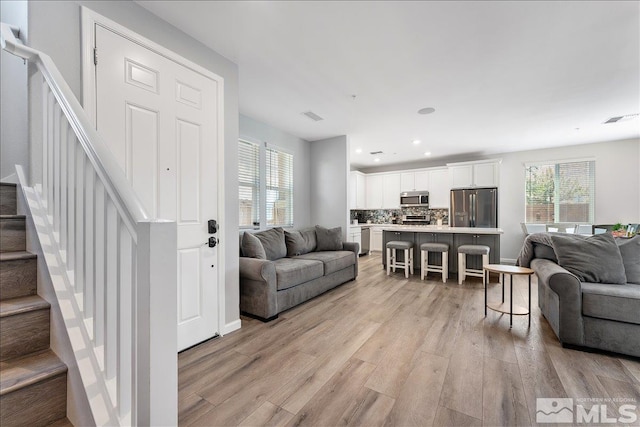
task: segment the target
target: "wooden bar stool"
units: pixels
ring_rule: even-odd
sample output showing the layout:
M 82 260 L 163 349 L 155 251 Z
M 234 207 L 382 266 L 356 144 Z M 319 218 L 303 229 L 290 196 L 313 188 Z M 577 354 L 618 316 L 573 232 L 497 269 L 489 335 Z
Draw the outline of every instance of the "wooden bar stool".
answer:
M 483 245 L 462 245 L 458 247 L 458 282 L 460 285 L 464 281 L 466 276 L 480 277 L 484 277 L 483 267 L 489 264 L 489 259 L 490 247 Z M 483 268 L 479 269 L 466 268 L 466 259 L 467 255 L 482 256 L 482 262 Z
M 420 245 L 421 255 L 421 280 L 423 280 L 429 271 L 434 272 L 441 273 L 443 283 L 446 283 L 448 276 L 448 252 L 449 246 L 445 243 L 424 243 Z M 441 253 L 442 260 L 441 265 L 429 264 L 428 256 L 429 252 Z
M 387 272 L 389 276 L 392 268 L 395 274 L 396 268 L 404 268 L 405 272 L 405 277 L 409 279 L 409 272 L 413 273 L 413 243 L 405 241 L 391 241 L 386 244 Z M 396 250 L 404 250 L 404 261 L 402 262 L 397 261 Z

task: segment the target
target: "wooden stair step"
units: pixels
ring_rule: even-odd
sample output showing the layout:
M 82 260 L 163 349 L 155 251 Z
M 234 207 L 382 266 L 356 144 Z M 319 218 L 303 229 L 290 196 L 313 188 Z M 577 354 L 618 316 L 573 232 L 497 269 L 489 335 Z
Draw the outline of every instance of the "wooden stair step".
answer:
M 37 295 L 27 296 L 0 301 L 0 361 L 4 361 L 49 348 L 50 338 L 50 304 Z
M 5 300 L 22 296 L 35 295 L 37 290 L 37 255 L 24 251 L 16 252 L 0 252 L 0 300 Z
M 8 183 L 0 183 L 0 215 L 9 215 L 16 214 L 17 210 L 16 195 L 16 191 L 17 187 L 16 184 Z
M 66 395 L 67 367 L 50 349 L 38 353 L 0 363 L 0 425 L 5 426 L 27 425 L 34 426 L 44 426 L 66 419 Z
M 0 377 L 0 396 L 7 394 L 19 389 L 61 374 L 67 372 L 67 366 L 49 349 L 43 351 L 7 361 L 0 362 L 0 371 L 2 374 Z
M 0 215 L 0 252 L 26 251 L 26 217 L 23 215 Z

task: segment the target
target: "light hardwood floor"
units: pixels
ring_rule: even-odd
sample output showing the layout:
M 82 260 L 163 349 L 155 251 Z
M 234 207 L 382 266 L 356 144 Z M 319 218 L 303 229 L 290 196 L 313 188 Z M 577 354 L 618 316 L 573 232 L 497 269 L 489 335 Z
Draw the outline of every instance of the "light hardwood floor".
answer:
M 490 311 L 484 318 L 482 279 L 471 278 L 460 287 L 454 278 L 444 285 L 434 273 L 421 282 L 419 273 L 406 279 L 401 271 L 387 278 L 378 255 L 360 257 L 360 272 L 358 278 L 280 315 L 278 319 L 268 323 L 242 318 L 242 329 L 179 354 L 179 424 L 185 426 L 231 426 L 290 425 L 328 426 L 347 425 L 376 426 L 508 426 L 536 424 L 536 397 L 617 398 L 634 399 L 640 408 L 640 363 L 628 359 L 562 348 L 537 306 L 537 285 L 533 279 L 531 327 L 527 328 L 527 316 L 514 316 L 513 329 L 509 329 L 509 316 Z M 514 277 L 514 302 L 526 305 L 527 289 L 525 277 Z M 489 298 L 500 298 L 500 284 L 492 283 Z

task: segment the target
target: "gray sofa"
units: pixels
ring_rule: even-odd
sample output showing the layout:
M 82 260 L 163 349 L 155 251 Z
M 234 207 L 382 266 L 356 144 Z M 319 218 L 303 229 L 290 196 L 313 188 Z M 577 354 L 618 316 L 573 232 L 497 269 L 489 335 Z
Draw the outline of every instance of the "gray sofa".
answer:
M 609 233 L 590 237 L 542 233 L 527 236 L 519 260 L 519 265 L 532 267 L 538 278 L 538 302 L 540 309 L 563 346 L 585 347 L 640 357 L 640 235 L 631 239 L 613 238 Z
M 325 228 L 317 227 L 291 231 L 277 228 L 251 234 L 246 232 L 241 236 L 240 279 L 240 313 L 266 321 L 277 318 L 278 314 L 357 277 L 359 244 L 349 242 L 342 242 L 342 232 L 340 227 L 329 230 Z

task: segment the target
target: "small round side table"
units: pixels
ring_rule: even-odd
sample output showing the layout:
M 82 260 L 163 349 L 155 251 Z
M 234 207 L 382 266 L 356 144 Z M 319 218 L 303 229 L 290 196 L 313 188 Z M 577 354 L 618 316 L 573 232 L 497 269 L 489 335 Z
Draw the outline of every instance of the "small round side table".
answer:
M 513 315 L 529 315 L 529 326 L 531 319 L 531 277 L 535 271 L 529 268 L 508 265 L 494 264 L 488 264 L 483 267 L 484 273 L 485 318 L 487 315 L 487 308 L 492 310 L 510 315 L 510 329 L 512 326 Z M 513 275 L 528 275 L 528 308 L 513 304 Z M 502 285 L 502 302 L 487 302 L 487 288 L 489 280 L 489 276 L 491 272 L 500 274 Z M 510 299 L 509 304 L 505 303 L 505 275 L 509 275 L 510 279 Z

